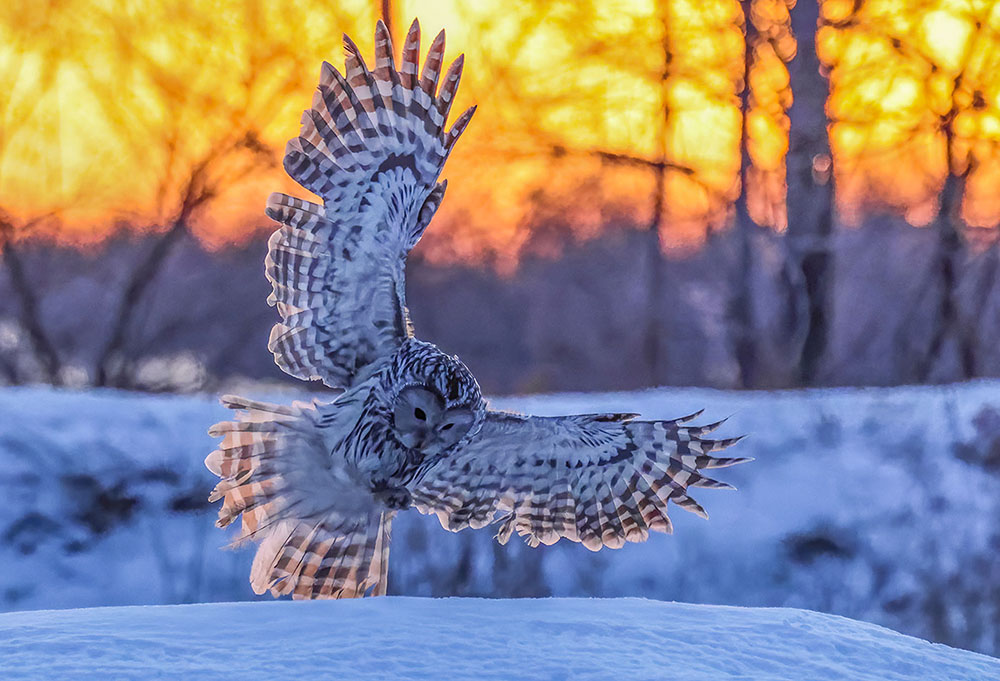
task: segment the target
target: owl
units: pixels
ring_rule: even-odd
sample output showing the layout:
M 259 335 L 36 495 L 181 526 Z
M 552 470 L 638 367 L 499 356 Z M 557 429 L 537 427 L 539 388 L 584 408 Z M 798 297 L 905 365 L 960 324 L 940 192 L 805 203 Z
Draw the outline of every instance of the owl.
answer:
M 228 395 L 221 400 L 237 414 L 209 431 L 223 440 L 205 462 L 220 479 L 209 500 L 221 502 L 217 526 L 225 527 L 242 515 L 239 541 L 259 543 L 249 574 L 253 591 L 297 598 L 334 598 L 385 594 L 391 522 L 396 514 L 411 508 L 436 516 L 447 531 L 493 526 L 502 544 L 515 532 L 533 546 L 569 539 L 593 550 L 646 540 L 650 531 L 672 532 L 668 504 L 708 517 L 689 493 L 692 488 L 732 488 L 707 476 L 704 471 L 750 460 L 713 455 L 739 439 L 706 439 L 716 425 L 688 425 L 697 414 L 673 420 L 645 421 L 632 414 L 590 414 L 550 418 L 490 410 L 471 371 L 457 358 L 414 336 L 405 301 L 404 263 L 443 200 L 447 182 L 437 182 L 445 162 L 476 108 L 463 112 L 450 128 L 445 127 L 463 69 L 460 55 L 442 77 L 444 32 L 435 37 L 419 69 L 420 33 L 416 20 L 409 30 L 397 69 L 389 33 L 380 21 L 375 30 L 375 68 L 368 68 L 356 45 L 345 35 L 345 73 L 324 62 L 311 106 L 302 116 L 300 134 L 287 145 L 283 167 L 300 185 L 322 199 L 322 205 L 282 194 L 270 195 L 265 213 L 281 226 L 270 236 L 264 269 L 273 289 L 268 301 L 282 318 L 273 328 L 267 346 L 285 373 L 342 390 L 333 401 L 276 405 Z

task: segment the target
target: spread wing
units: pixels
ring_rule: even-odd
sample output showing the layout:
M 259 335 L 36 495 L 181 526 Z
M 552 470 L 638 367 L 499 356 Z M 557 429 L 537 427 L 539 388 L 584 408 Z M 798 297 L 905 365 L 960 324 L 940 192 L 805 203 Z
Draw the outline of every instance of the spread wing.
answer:
M 704 509 L 688 495 L 691 488 L 733 489 L 731 485 L 708 478 L 702 471 L 747 462 L 749 458 L 716 458 L 711 454 L 732 445 L 741 438 L 714 440 L 702 438 L 720 424 L 697 427 L 684 425 L 698 414 L 671 421 L 636 421 L 634 415 L 620 414 L 545 417 L 489 412 L 480 433 L 466 448 L 433 464 L 413 490 L 414 505 L 423 513 L 436 513 L 443 527 L 453 531 L 499 521 L 498 541 L 505 543 L 515 529 L 531 545 L 555 543 L 560 537 L 580 542 L 592 550 L 621 547 L 625 541 L 645 541 L 649 530 L 671 533 L 672 525 L 668 515 L 668 502 L 707 518 Z
M 436 181 L 452 148 L 472 117 L 474 107 L 463 113 L 448 132 L 444 128 L 462 72 L 463 56 L 454 61 L 437 92 L 444 51 L 444 31 L 431 44 L 422 73 L 418 73 L 420 43 L 419 26 L 415 20 L 406 38 L 400 71 L 395 68 L 390 35 L 380 20 L 375 30 L 376 60 L 374 70 L 369 70 L 354 43 L 345 35 L 346 61 L 345 76 L 325 62 L 311 108 L 303 113 L 300 135 L 288 143 L 283 165 L 291 178 L 323 199 L 323 205 L 277 193 L 268 197 L 267 215 L 283 226 L 271 236 L 265 268 L 274 289 L 267 302 L 276 306 L 282 320 L 272 328 L 269 345 L 277 364 L 287 373 L 306 380 L 319 379 L 333 387 L 350 387 L 373 364 L 391 354 L 410 333 L 405 301 L 404 273 L 406 255 L 419 239 L 443 198 L 445 184 Z
M 208 432 L 223 439 L 205 461 L 207 468 L 221 478 L 208 500 L 222 502 L 216 526 L 226 527 L 242 515 L 241 531 L 234 544 L 254 541 L 259 543 L 249 577 L 254 593 L 292 594 L 294 598 L 343 598 L 385 594 L 391 522 L 394 513 L 376 505 L 370 491 L 359 485 L 345 460 L 332 457 L 324 435 L 338 409 L 336 403 L 286 406 L 270 404 L 233 396 L 224 396 L 223 404 L 237 411 L 234 420 L 215 424 Z

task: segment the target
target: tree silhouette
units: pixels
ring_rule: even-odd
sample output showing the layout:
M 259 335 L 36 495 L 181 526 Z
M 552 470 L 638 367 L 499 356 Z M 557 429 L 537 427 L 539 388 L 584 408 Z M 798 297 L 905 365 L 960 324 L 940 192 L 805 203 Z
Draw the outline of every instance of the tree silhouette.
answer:
M 826 103 L 830 92 L 816 52 L 816 34 L 820 21 L 820 2 L 799 1 L 791 12 L 792 26 L 797 42 L 797 50 L 789 65 L 793 101 L 789 111 L 789 149 L 786 161 L 788 226 L 787 234 L 794 267 L 799 270 L 805 293 L 807 309 L 804 340 L 796 368 L 797 380 L 804 385 L 816 384 L 829 341 L 834 271 L 831 246 L 834 222 L 834 199 L 832 163 L 827 133 Z

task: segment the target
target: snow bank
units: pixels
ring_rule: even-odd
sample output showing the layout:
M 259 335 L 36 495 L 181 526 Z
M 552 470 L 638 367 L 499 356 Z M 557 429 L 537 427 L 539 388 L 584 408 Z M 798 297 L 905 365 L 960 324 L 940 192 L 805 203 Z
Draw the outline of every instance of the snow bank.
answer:
M 1000 678 L 1000 660 L 901 635 L 877 626 L 803 610 L 700 606 L 635 599 L 589 600 L 582 599 L 500 600 L 387 597 L 362 601 L 242 603 L 40 611 L 0 615 L 0 659 L 6 681 L 49 679 L 194 679 L 239 678 L 245 681 L 313 678 L 360 679 L 506 679 L 583 680 L 680 678 L 690 681 L 740 678 L 768 681 L 809 679 L 871 681 L 986 681 Z
M 664 389 L 631 393 L 559 395 L 497 400 L 498 406 L 546 414 L 638 410 L 648 417 L 673 417 L 705 406 L 705 421 L 732 415 L 721 435 L 751 434 L 732 451 L 758 458 L 754 463 L 720 472 L 739 492 L 702 491 L 699 497 L 712 516 L 708 522 L 675 510 L 675 536 L 653 535 L 647 543 L 594 554 L 573 543 L 530 549 L 516 541 L 499 548 L 487 532 L 445 533 L 434 520 L 409 511 L 395 524 L 389 571 L 389 593 L 419 596 L 638 596 L 687 602 L 806 608 L 869 621 L 924 638 L 996 655 L 1000 654 L 1000 416 L 1000 382 L 985 382 L 956 386 L 885 389 L 734 393 L 699 389 Z M 245 600 L 253 598 L 247 580 L 251 557 L 244 551 L 220 551 L 228 536 L 213 527 L 215 511 L 204 500 L 214 481 L 201 462 L 214 443 L 205 429 L 226 414 L 213 397 L 158 397 L 106 391 L 84 393 L 28 388 L 0 390 L 0 603 L 1 610 Z

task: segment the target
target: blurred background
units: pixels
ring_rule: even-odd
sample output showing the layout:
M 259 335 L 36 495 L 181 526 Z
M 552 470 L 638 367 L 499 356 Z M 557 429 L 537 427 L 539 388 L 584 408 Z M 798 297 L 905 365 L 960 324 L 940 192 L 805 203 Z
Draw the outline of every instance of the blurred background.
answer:
M 476 102 L 478 112 L 444 171 L 449 195 L 408 264 L 408 297 L 418 335 L 462 356 L 489 394 L 554 413 L 614 408 L 667 418 L 708 405 L 714 417 L 737 411 L 733 430 L 763 434 L 741 446 L 759 462 L 735 477 L 744 487 L 709 525 L 678 526 L 680 536 L 614 554 L 568 558 L 578 546 L 534 551 L 430 531 L 417 520 L 397 531 L 398 593 L 505 595 L 646 595 L 696 601 L 808 607 L 859 617 L 954 645 L 1000 654 L 1000 410 L 1000 382 L 955 383 L 1000 376 L 1000 245 L 1000 3 L 983 0 L 490 0 L 184 1 L 16 0 L 0 5 L 0 385 L 0 488 L 11 501 L 0 515 L 0 609 L 246 598 L 248 555 L 219 553 L 205 496 L 212 483 L 199 462 L 213 446 L 204 429 L 224 414 L 204 395 L 235 388 L 261 395 L 323 389 L 282 377 L 265 346 L 273 322 L 262 264 L 271 226 L 262 213 L 269 191 L 306 194 L 283 175 L 280 156 L 317 84 L 321 60 L 342 64 L 342 32 L 371 56 L 374 22 L 383 17 L 398 41 L 413 17 L 420 17 L 425 47 L 441 27 L 447 29 L 447 59 L 467 55 L 456 111 Z M 700 389 L 527 398 L 540 393 L 635 390 L 655 386 L 696 386 Z M 883 386 L 771 393 L 713 392 L 837 387 Z M 593 574 L 559 578 L 577 564 L 595 565 Z
M 463 356 L 490 394 L 694 384 L 731 388 L 908 384 L 1000 375 L 997 291 L 1000 154 L 1000 9 L 985 1 L 692 1 L 456 2 L 100 2 L 8 2 L 0 12 L 0 381 L 168 390 L 213 389 L 234 379 L 284 381 L 263 346 L 273 320 L 261 267 L 269 225 L 261 206 L 272 189 L 304 194 L 284 176 L 280 156 L 312 94 L 323 58 L 342 64 L 341 34 L 348 31 L 370 55 L 373 22 L 384 13 L 398 39 L 414 15 L 423 21 L 425 42 L 446 26 L 449 59 L 465 52 L 467 66 L 456 110 L 477 102 L 477 117 L 444 171 L 453 182 L 437 220 L 410 260 L 408 284 L 415 322 L 422 335 Z

